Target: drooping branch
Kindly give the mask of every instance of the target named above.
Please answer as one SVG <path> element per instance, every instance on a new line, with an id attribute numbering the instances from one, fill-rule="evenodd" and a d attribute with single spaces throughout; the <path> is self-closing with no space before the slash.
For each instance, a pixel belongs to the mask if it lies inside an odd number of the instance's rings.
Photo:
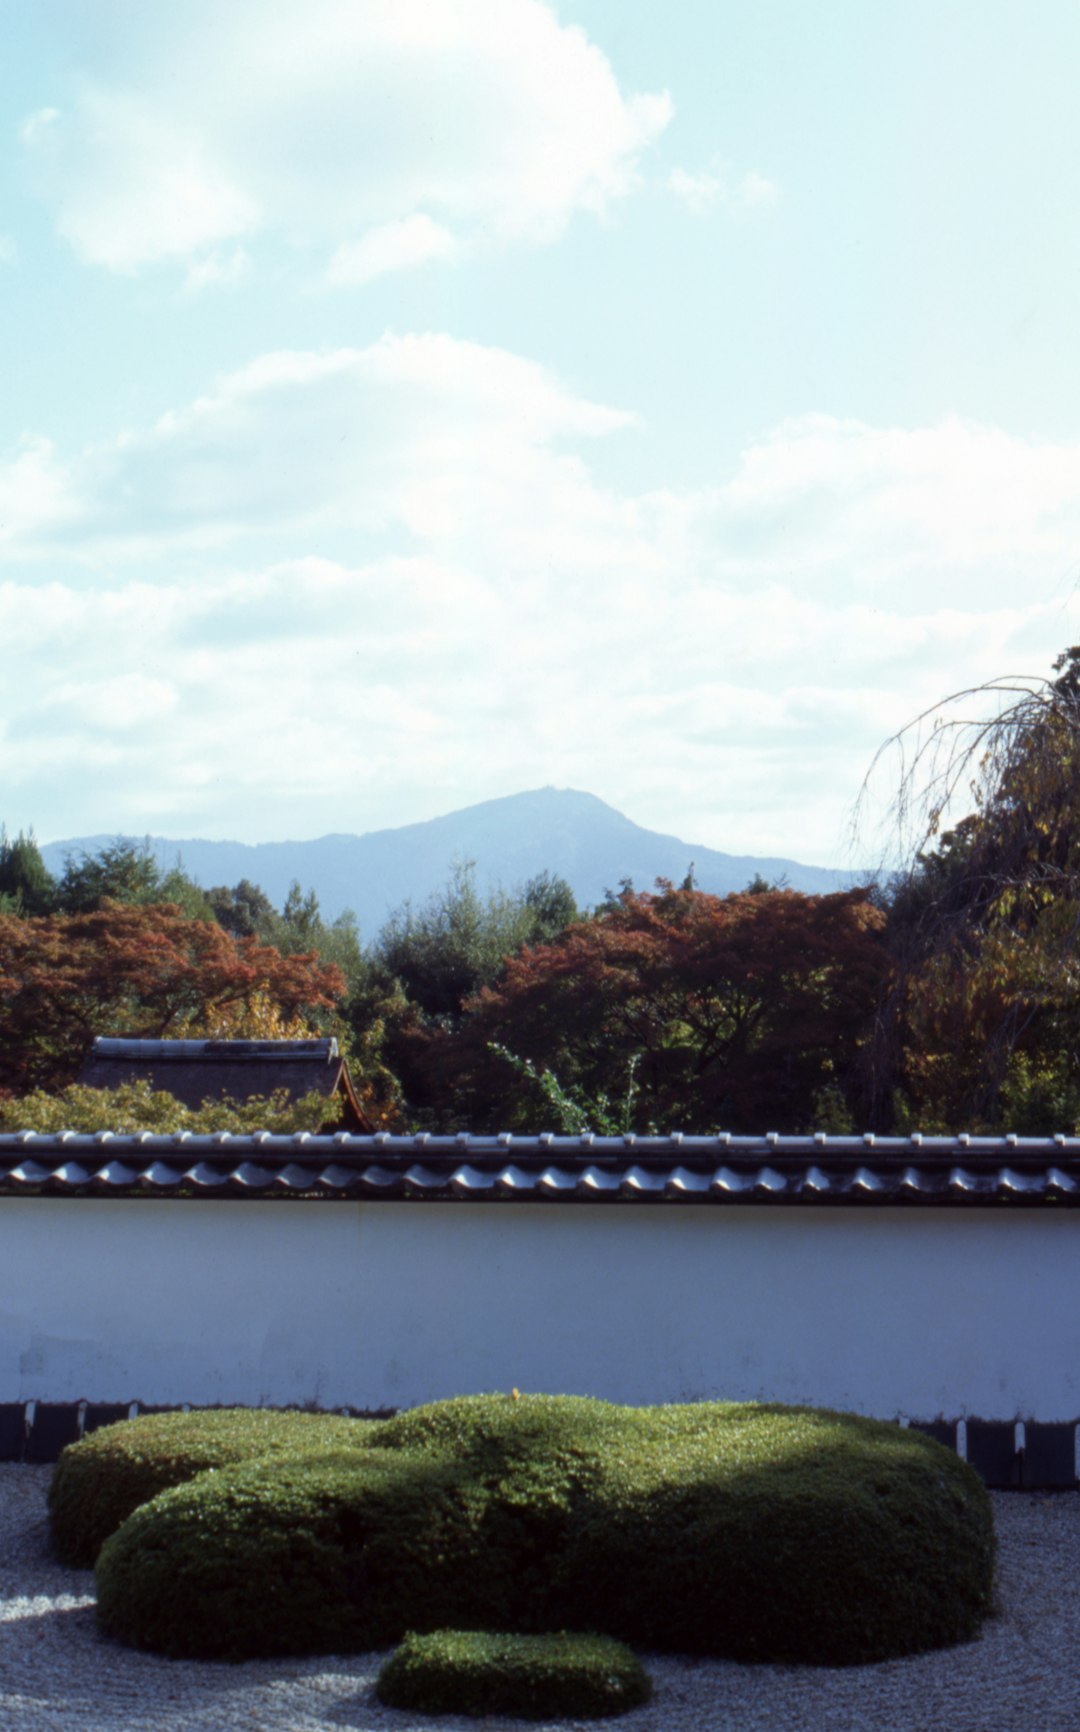
<path id="1" fill-rule="evenodd" d="M 876 1055 L 880 1089 L 892 1088 L 900 1077 L 920 1079 L 924 1097 L 971 1121 L 995 1118 L 1018 1061 L 1059 1065 L 1080 1016 L 1075 960 L 1080 942 L 1080 648 L 1059 657 L 1051 679 L 1009 675 L 953 694 L 925 711 L 883 745 L 863 787 L 864 806 L 871 779 L 891 755 L 900 759 L 891 813 L 894 848 L 906 861 L 889 890 L 889 942 L 894 964 L 891 990 L 881 1008 Z"/>

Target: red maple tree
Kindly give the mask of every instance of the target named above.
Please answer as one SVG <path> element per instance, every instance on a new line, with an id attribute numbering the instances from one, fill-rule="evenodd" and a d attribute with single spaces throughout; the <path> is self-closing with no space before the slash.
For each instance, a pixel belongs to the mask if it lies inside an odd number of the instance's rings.
<path id="1" fill-rule="evenodd" d="M 461 1034 L 433 1038 L 431 1055 L 445 1077 L 456 1075 L 459 1110 L 512 1129 L 536 1104 L 522 1101 L 521 1079 L 490 1051 L 495 1042 L 592 1097 L 617 1095 L 636 1060 L 637 1128 L 764 1131 L 812 1128 L 823 1088 L 852 1095 L 856 1056 L 867 1037 L 888 960 L 882 938 L 885 916 L 862 888 L 819 897 L 778 890 L 719 896 L 661 883 L 654 894 L 625 890 L 615 903 L 567 929 L 560 939 L 507 959 L 502 979 L 471 1001 Z"/>
<path id="2" fill-rule="evenodd" d="M 73 1079 L 95 1035 L 112 1034 L 158 1038 L 200 1030 L 227 1012 L 273 1004 L 288 1018 L 333 1006 L 345 990 L 345 978 L 336 966 L 322 964 L 314 954 L 285 956 L 253 937 L 236 938 L 216 924 L 186 917 L 176 905 L 125 905 L 107 902 L 93 913 L 28 918 L 0 916 L 0 1087 L 17 1094 L 34 1087 L 60 1087 Z"/>

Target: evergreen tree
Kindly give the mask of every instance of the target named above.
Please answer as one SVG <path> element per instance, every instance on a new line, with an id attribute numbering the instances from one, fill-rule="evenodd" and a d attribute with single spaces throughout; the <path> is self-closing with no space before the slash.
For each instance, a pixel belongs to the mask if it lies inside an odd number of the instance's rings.
<path id="1" fill-rule="evenodd" d="M 22 832 L 13 840 L 9 839 L 5 826 L 0 828 L 0 912 L 31 916 L 48 914 L 56 906 L 56 882 L 46 867 L 32 829 L 27 833 Z"/>

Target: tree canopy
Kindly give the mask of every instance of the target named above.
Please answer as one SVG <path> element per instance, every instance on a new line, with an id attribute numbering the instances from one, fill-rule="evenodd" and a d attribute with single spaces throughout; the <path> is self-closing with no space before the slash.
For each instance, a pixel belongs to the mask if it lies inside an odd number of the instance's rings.
<path id="1" fill-rule="evenodd" d="M 55 906 L 64 913 L 90 913 L 109 902 L 129 905 L 176 904 L 187 916 L 210 921 L 215 915 L 204 893 L 186 874 L 179 859 L 169 871 L 162 871 L 148 842 L 139 843 L 120 836 L 102 846 L 96 853 L 67 854 L 63 873 L 56 887 Z"/>
<path id="2" fill-rule="evenodd" d="M 473 1120 L 513 1125 L 534 1108 L 518 1071 L 490 1048 L 500 1046 L 555 1075 L 563 1088 L 596 1098 L 621 1094 L 634 1071 L 636 1129 L 654 1125 L 691 1131 L 811 1128 L 820 1091 L 852 1084 L 855 1055 L 869 1025 L 887 961 L 882 936 L 885 916 L 862 889 L 814 898 L 782 890 L 719 897 L 662 883 L 653 894 L 624 890 L 615 903 L 570 926 L 555 942 L 525 948 L 506 961 L 500 979 L 470 1000 L 461 1033 L 432 1042 L 430 1059 L 440 1073 L 457 1078 L 458 1100 Z"/>
<path id="3" fill-rule="evenodd" d="M 546 873 L 532 879 L 517 895 L 497 888 L 482 894 L 476 887 L 475 862 L 457 862 L 445 887 L 417 908 L 407 903 L 390 917 L 374 945 L 373 960 L 385 975 L 399 982 L 407 998 L 428 1018 L 459 1019 L 468 999 L 499 976 L 506 960 L 525 945 L 554 937 L 578 913 L 572 891 L 565 881 Z"/>

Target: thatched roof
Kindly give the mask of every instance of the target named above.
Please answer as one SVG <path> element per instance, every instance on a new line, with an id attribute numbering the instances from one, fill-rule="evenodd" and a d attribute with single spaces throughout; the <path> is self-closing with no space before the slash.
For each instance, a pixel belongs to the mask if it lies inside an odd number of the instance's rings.
<path id="1" fill-rule="evenodd" d="M 374 1130 L 357 1098 L 335 1039 L 271 1040 L 234 1040 L 136 1039 L 98 1037 L 85 1061 L 78 1081 L 94 1088 L 113 1088 L 132 1081 L 147 1080 L 154 1089 L 170 1093 L 187 1106 L 198 1107 L 205 1100 L 227 1097 L 238 1102 L 284 1089 L 294 1100 L 314 1091 L 328 1097 L 340 1095 L 346 1103 L 341 1128 L 368 1131 Z"/>

